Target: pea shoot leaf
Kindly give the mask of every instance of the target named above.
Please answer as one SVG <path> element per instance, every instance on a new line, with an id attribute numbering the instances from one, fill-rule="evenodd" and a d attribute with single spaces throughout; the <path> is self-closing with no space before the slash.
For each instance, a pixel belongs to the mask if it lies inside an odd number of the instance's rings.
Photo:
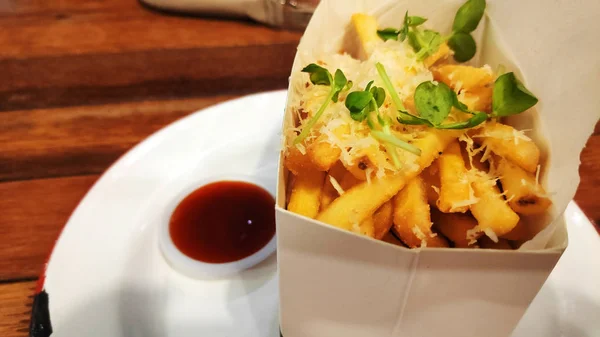
<path id="1" fill-rule="evenodd" d="M 459 9 L 456 14 L 454 20 L 452 28 L 453 32 L 470 33 L 474 31 L 477 27 L 479 23 L 483 16 L 486 6 L 486 0 L 467 0 Z"/>
<path id="2" fill-rule="evenodd" d="M 520 113 L 534 106 L 538 101 L 537 97 L 526 88 L 516 77 L 513 72 L 509 72 L 502 75 L 497 78 L 494 85 L 492 99 L 492 110 L 494 115 L 499 117 L 512 115 Z"/>

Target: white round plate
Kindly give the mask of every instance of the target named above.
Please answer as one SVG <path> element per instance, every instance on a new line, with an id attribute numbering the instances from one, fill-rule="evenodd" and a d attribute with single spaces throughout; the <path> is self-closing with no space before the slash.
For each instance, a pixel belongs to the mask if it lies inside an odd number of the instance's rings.
<path id="1" fill-rule="evenodd" d="M 167 203 L 190 184 L 215 175 L 256 175 L 269 178 L 268 189 L 275 195 L 278 152 L 280 145 L 280 130 L 286 95 L 285 90 L 252 95 L 220 104 L 198 112 L 176 122 L 153 135 L 126 154 L 103 175 L 81 202 L 69 220 L 56 245 L 47 267 L 44 287 L 49 296 L 49 308 L 54 337 L 68 336 L 127 337 L 137 336 L 150 337 L 222 336 L 279 337 L 278 312 L 278 290 L 275 254 L 258 265 L 226 280 L 199 281 L 184 276 L 170 268 L 160 253 L 157 237 L 161 212 Z M 598 316 L 600 309 L 600 237 L 575 204 L 571 204 L 566 212 L 571 244 L 513 336 L 591 336 L 600 331 Z"/>

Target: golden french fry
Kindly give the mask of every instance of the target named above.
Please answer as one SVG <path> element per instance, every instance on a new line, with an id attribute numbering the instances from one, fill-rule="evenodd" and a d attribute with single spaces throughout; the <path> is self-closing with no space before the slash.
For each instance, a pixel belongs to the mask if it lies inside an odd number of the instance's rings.
<path id="1" fill-rule="evenodd" d="M 458 212 L 463 213 L 469 210 L 468 202 L 470 198 L 470 186 L 465 163 L 462 157 L 460 146 L 458 141 L 454 141 L 447 147 L 437 161 L 439 166 L 440 188 L 440 193 L 437 205 L 440 211 L 447 213 L 453 213 Z"/>
<path id="2" fill-rule="evenodd" d="M 524 241 L 532 239 L 532 235 L 531 231 L 527 225 L 525 219 L 521 218 L 518 224 L 509 232 L 501 236 L 503 238 L 508 240 L 517 241 Z"/>
<path id="3" fill-rule="evenodd" d="M 499 123 L 487 123 L 472 137 L 475 141 L 489 147 L 494 153 L 511 161 L 519 166 L 528 172 L 535 173 L 538 166 L 540 155 L 540 150 L 532 140 L 524 136 L 513 128 L 513 127 Z"/>
<path id="4" fill-rule="evenodd" d="M 374 238 L 380 240 L 388 233 L 393 223 L 393 206 L 391 201 L 388 201 L 381 206 L 372 216 L 374 227 Z"/>
<path id="5" fill-rule="evenodd" d="M 460 88 L 468 91 L 490 85 L 494 81 L 492 71 L 486 68 L 479 68 L 463 65 L 443 65 L 432 70 L 433 75 L 435 80 L 442 82 L 454 89 Z"/>
<path id="6" fill-rule="evenodd" d="M 347 171 L 346 171 L 342 177 L 340 181 L 340 185 L 341 187 L 344 191 L 348 190 L 362 182 L 362 181 L 356 178 L 351 172 Z"/>
<path id="7" fill-rule="evenodd" d="M 291 146 L 285 155 L 284 160 L 284 164 L 287 169 L 295 175 L 297 175 L 305 171 L 311 171 L 315 169 L 311 160 L 308 155 L 304 154 L 295 146 Z"/>
<path id="8" fill-rule="evenodd" d="M 315 167 L 319 170 L 324 171 L 328 171 L 338 160 L 342 150 L 337 146 L 329 143 L 329 137 L 323 133 L 316 138 L 308 148 L 308 152 L 307 153 Z M 334 129 L 333 133 L 336 138 L 340 139 L 350 131 L 350 125 L 344 124 Z"/>
<path id="9" fill-rule="evenodd" d="M 374 236 L 375 227 L 374 222 L 372 217 L 369 217 L 364 220 L 358 226 L 354 226 L 351 231 L 355 233 L 359 234 L 373 238 Z"/>
<path id="10" fill-rule="evenodd" d="M 429 68 L 430 67 L 439 61 L 441 61 L 447 58 L 450 54 L 450 49 L 447 44 L 448 43 L 444 43 L 440 45 L 436 52 L 426 58 L 423 62 L 425 66 Z"/>
<path id="11" fill-rule="evenodd" d="M 374 16 L 360 13 L 357 13 L 352 15 L 350 23 L 344 36 L 343 45 L 343 51 L 355 58 L 361 60 L 367 60 L 374 48 L 374 44 L 380 40 L 377 34 L 378 25 L 377 20 Z"/>
<path id="12" fill-rule="evenodd" d="M 482 236 L 478 241 L 478 243 L 481 248 L 488 249 L 510 250 L 514 249 L 513 248 L 507 240 L 503 239 L 498 239 L 498 243 L 493 241 L 488 237 L 486 236 Z"/>
<path id="13" fill-rule="evenodd" d="M 501 158 L 497 167 L 504 193 L 511 208 L 518 213 L 528 215 L 544 213 L 550 207 L 551 203 L 550 199 L 546 197 L 544 189 L 536 180 L 535 176 L 509 161 Z"/>
<path id="14" fill-rule="evenodd" d="M 477 221 L 480 229 L 488 235 L 502 236 L 508 233 L 516 226 L 519 221 L 519 217 L 507 204 L 497 186 L 495 180 L 491 180 L 483 177 L 477 177 L 471 184 L 475 194 L 475 197 L 479 199 L 477 203 L 470 205 L 471 212 Z"/>
<path id="15" fill-rule="evenodd" d="M 317 220 L 324 222 L 333 226 L 349 230 L 354 223 L 358 223 L 370 216 L 382 205 L 389 200 L 403 188 L 407 181 L 419 175 L 422 170 L 433 162 L 451 141 L 457 138 L 462 132 L 430 130 L 423 138 L 415 140 L 412 144 L 421 149 L 422 153 L 417 160 L 418 170 L 408 172 L 404 174 L 389 175 L 379 179 L 372 179 L 371 183 L 364 182 L 359 184 L 347 191 L 341 196 L 334 200 L 331 205 L 317 216 Z"/>
<path id="16" fill-rule="evenodd" d="M 401 239 L 406 245 L 412 248 L 424 246 L 433 247 L 441 247 L 448 246 L 444 239 L 431 230 L 432 223 L 430 213 L 430 207 L 427 201 L 425 187 L 423 180 L 419 177 L 415 177 L 392 199 L 393 207 L 393 230 Z"/>
<path id="17" fill-rule="evenodd" d="M 378 162 L 379 158 L 378 157 L 383 155 L 379 149 L 377 145 L 372 145 L 367 148 L 362 150 L 360 159 L 356 160 L 350 165 L 345 165 L 346 169 L 357 179 L 362 181 L 366 181 L 366 173 L 374 170 L 377 167 L 374 163 Z"/>
<path id="18" fill-rule="evenodd" d="M 329 171 L 325 179 L 320 199 L 320 209 L 322 210 L 326 208 L 333 200 L 339 196 L 338 192 L 335 188 L 332 183 L 332 178 L 339 183 L 346 172 L 347 172 L 344 167 L 342 163 L 338 161 Z"/>
<path id="19" fill-rule="evenodd" d="M 470 159 L 466 149 L 467 148 L 461 147 L 461 153 L 467 170 L 476 169 L 479 171 L 488 173 L 489 169 L 489 163 L 486 159 L 486 161 L 482 161 L 483 155 L 482 151 L 476 154 Z"/>
<path id="20" fill-rule="evenodd" d="M 476 240 L 481 236 L 481 233 L 474 230 L 478 223 L 471 215 L 458 213 L 443 213 L 432 208 L 431 214 L 434 226 L 438 231 L 454 243 L 454 246 L 458 248 L 473 248 L 477 246 Z"/>
<path id="21" fill-rule="evenodd" d="M 403 247 L 406 247 L 402 241 L 401 241 L 390 231 L 381 239 L 382 241 L 395 245 Z"/>
<path id="22" fill-rule="evenodd" d="M 294 183 L 287 209 L 292 212 L 312 218 L 315 218 L 319 211 L 321 193 L 326 172 L 312 170 L 310 171 L 304 171 L 295 177 Z"/>
<path id="23" fill-rule="evenodd" d="M 459 96 L 460 102 L 466 104 L 469 109 L 475 111 L 480 111 L 491 112 L 492 94 L 494 88 L 485 86 L 483 87 L 477 88 L 466 91 Z"/>
<path id="24" fill-rule="evenodd" d="M 440 179 L 439 174 L 438 163 L 439 157 L 438 160 L 434 161 L 430 166 L 424 169 L 420 176 L 423 180 L 426 186 L 427 200 L 430 206 L 437 207 L 437 203 L 439 198 Z"/>

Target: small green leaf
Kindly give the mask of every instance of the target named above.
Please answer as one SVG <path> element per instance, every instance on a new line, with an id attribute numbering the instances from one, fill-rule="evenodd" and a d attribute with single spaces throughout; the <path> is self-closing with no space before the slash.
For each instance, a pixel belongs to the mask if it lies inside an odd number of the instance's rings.
<path id="1" fill-rule="evenodd" d="M 451 123 L 447 124 L 437 125 L 436 128 L 441 129 L 462 129 L 471 128 L 476 126 L 482 123 L 487 119 L 488 115 L 484 112 L 479 112 L 474 115 L 474 116 L 467 120 L 462 122 Z"/>
<path id="2" fill-rule="evenodd" d="M 374 82 L 373 80 L 369 82 L 364 90 L 365 91 L 370 91 L 371 86 L 372 86 Z"/>
<path id="3" fill-rule="evenodd" d="M 331 85 L 332 81 L 332 76 L 328 70 L 316 64 L 312 63 L 302 69 L 302 73 L 303 72 L 309 73 L 310 77 L 310 81 L 315 85 Z"/>
<path id="4" fill-rule="evenodd" d="M 337 102 L 338 100 L 339 93 L 345 88 L 347 83 L 348 83 L 347 79 L 343 73 L 340 69 L 337 69 L 334 76 L 334 82 L 333 86 L 334 94 L 332 98 L 333 102 Z"/>
<path id="5" fill-rule="evenodd" d="M 420 47 L 418 51 L 416 56 L 417 60 L 422 61 L 428 56 L 436 52 L 443 41 L 442 37 L 438 32 L 430 30 L 423 30 L 425 31 L 415 33 L 416 40 Z"/>
<path id="6" fill-rule="evenodd" d="M 493 90 L 492 103 L 492 111 L 495 116 L 507 116 L 517 114 L 527 110 L 537 104 L 538 100 L 516 77 L 513 72 L 509 72 L 498 77 L 495 82 Z"/>
<path id="7" fill-rule="evenodd" d="M 373 97 L 371 93 L 367 91 L 355 91 L 348 94 L 345 101 L 345 105 L 348 110 L 355 113 L 364 110 L 371 101 Z"/>
<path id="8" fill-rule="evenodd" d="M 406 11 L 404 16 L 403 23 L 403 24 L 400 30 L 399 29 L 399 34 L 398 39 L 402 42 L 406 39 L 407 35 L 409 32 L 409 23 L 408 11 Z"/>
<path id="9" fill-rule="evenodd" d="M 380 38 L 385 41 L 390 40 L 398 40 L 398 36 L 400 32 L 399 30 L 392 28 L 386 28 L 382 30 L 377 30 L 377 33 Z"/>
<path id="10" fill-rule="evenodd" d="M 369 90 L 372 95 L 378 107 L 381 107 L 385 100 L 386 94 L 384 89 L 380 87 L 373 87 Z"/>
<path id="11" fill-rule="evenodd" d="M 402 124 L 413 125 L 425 125 L 433 127 L 433 126 L 428 120 L 415 116 L 403 111 L 399 111 L 399 115 L 397 118 L 398 122 Z"/>
<path id="12" fill-rule="evenodd" d="M 455 16 L 452 28 L 454 32 L 470 33 L 476 29 L 479 23 L 483 16 L 486 6 L 486 0 L 468 0 L 460 7 Z"/>
<path id="13" fill-rule="evenodd" d="M 416 27 L 422 24 L 427 21 L 427 18 L 422 17 L 418 16 L 409 16 L 408 19 L 408 26 L 412 27 Z"/>
<path id="14" fill-rule="evenodd" d="M 466 33 L 461 33 L 459 32 L 452 35 L 448 41 L 448 45 L 454 52 L 454 59 L 459 62 L 465 62 L 471 59 L 475 55 L 476 51 L 476 44 L 473 38 L 470 34 Z"/>
<path id="15" fill-rule="evenodd" d="M 445 120 L 449 114 L 454 103 L 453 92 L 446 84 L 440 82 L 436 85 L 430 81 L 421 83 L 417 87 L 414 96 L 416 110 L 419 114 L 421 118 L 428 120 L 432 125 L 438 125 Z"/>

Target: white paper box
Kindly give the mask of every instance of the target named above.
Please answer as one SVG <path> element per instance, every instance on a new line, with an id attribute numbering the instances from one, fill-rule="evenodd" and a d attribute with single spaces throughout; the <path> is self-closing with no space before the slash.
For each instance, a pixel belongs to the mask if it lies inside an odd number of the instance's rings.
<path id="1" fill-rule="evenodd" d="M 547 160 L 545 164 L 546 185 L 554 203 L 544 230 L 517 251 L 505 251 L 426 248 L 411 250 L 353 234 L 285 211 L 285 169 L 280 165 L 276 215 L 277 223 L 281 329 L 284 337 L 477 336 L 509 336 L 567 246 L 566 226 L 560 216 L 575 193 L 579 181 L 578 170 L 580 153 L 600 115 L 600 55 L 596 35 L 600 30 L 600 2 L 560 0 L 546 1 L 488 0 L 487 17 L 477 30 L 478 46 L 477 62 L 496 66 L 500 63 L 517 72 L 528 88 L 538 96 L 537 115 L 532 111 L 517 116 L 509 122 L 519 128 L 534 128 L 533 138 L 539 144 L 546 138 Z M 299 45 L 292 76 L 311 60 L 305 56 L 337 52 L 351 15 L 357 11 L 377 15 L 381 27 L 399 26 L 407 9 L 411 14 L 428 17 L 428 26 L 443 32 L 448 31 L 456 11 L 463 1 L 330 0 L 320 3 Z M 291 123 L 292 115 L 287 111 L 285 123 Z"/>

